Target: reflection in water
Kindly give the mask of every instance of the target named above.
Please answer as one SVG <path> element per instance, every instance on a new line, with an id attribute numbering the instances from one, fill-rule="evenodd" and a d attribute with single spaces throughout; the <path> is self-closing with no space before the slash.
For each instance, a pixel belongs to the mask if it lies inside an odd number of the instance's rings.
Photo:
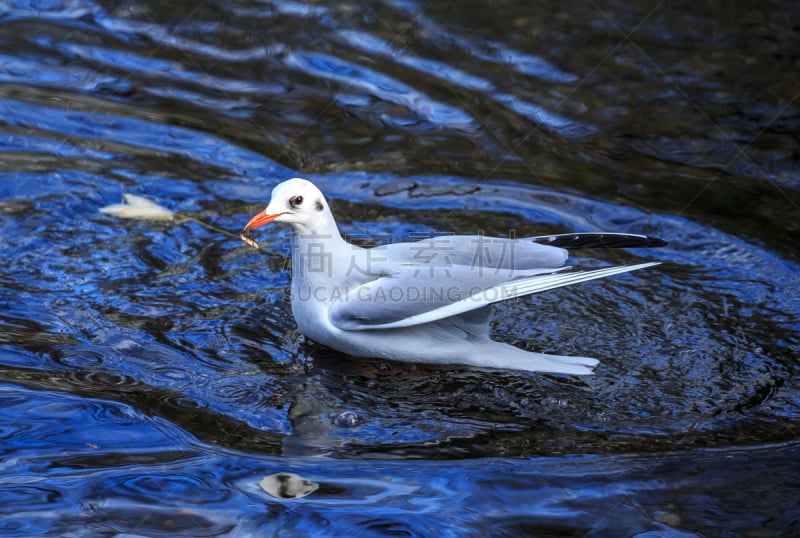
<path id="1" fill-rule="evenodd" d="M 388 534 L 471 535 L 792 533 L 798 453 L 798 211 L 796 42 L 799 10 L 773 2 L 724 10 L 698 3 L 460 2 L 294 2 L 110 3 L 68 0 L 41 3 L 4 2 L 0 11 L 0 395 L 3 481 L 0 485 L 0 535 L 128 534 L 156 535 Z M 665 237 L 671 247 L 646 254 L 664 261 L 657 274 L 554 292 L 499 307 L 492 324 L 496 338 L 531 350 L 593 355 L 603 360 L 595 376 L 587 379 L 411 365 L 346 357 L 298 337 L 286 299 L 288 238 L 276 228 L 257 251 L 193 222 L 118 221 L 97 211 L 131 193 L 227 230 L 238 231 L 279 180 L 308 175 L 329 194 L 345 233 L 367 244 L 427 231 L 524 235 L 604 229 Z M 290 503 L 272 498 L 257 486 L 262 477 L 291 472 L 320 485 L 314 493 Z M 595 251 L 587 263 L 635 263 L 644 253 Z"/>
<path id="2" fill-rule="evenodd" d="M 80 527 L 105 532 L 133 529 L 146 536 L 179 535 L 384 534 L 389 530 L 427 535 L 472 535 L 478 530 L 500 534 L 550 534 L 561 531 L 632 535 L 644 529 L 662 535 L 718 527 L 720 521 L 736 535 L 763 529 L 790 529 L 795 515 L 790 502 L 794 486 L 784 478 L 796 475 L 799 448 L 796 442 L 746 448 L 707 449 L 669 453 L 512 459 L 499 458 L 453 461 L 334 460 L 275 458 L 232 451 L 199 443 L 184 431 L 161 419 L 152 419 L 123 404 L 43 391 L 37 393 L 5 383 L 0 390 L 1 403 L 14 414 L 18 429 L 2 429 L 25 449 L 9 453 L 3 467 L 5 478 L 1 486 L 4 533 L 14 535 L 65 535 Z M 290 475 L 301 477 L 318 488 L 305 497 L 280 501 L 262 488 L 263 476 Z M 49 437 L 72 428 L 82 431 L 80 435 L 62 433 L 57 440 Z M 44 417 L 51 419 L 52 428 L 41 427 Z"/>
<path id="3" fill-rule="evenodd" d="M 293 473 L 279 473 L 264 477 L 258 484 L 264 491 L 277 498 L 282 499 L 296 499 L 304 497 L 312 493 L 318 489 L 319 485 Z"/>

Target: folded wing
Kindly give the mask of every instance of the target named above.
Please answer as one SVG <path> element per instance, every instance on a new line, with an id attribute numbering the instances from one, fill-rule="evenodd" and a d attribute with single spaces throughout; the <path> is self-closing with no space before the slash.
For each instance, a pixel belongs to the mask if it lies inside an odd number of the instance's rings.
<path id="1" fill-rule="evenodd" d="M 495 274 L 478 273 L 468 267 L 460 266 L 442 267 L 432 271 L 430 266 L 399 265 L 394 272 L 365 283 L 346 294 L 341 301 L 331 305 L 329 312 L 330 321 L 341 330 L 377 330 L 407 327 L 431 322 L 472 311 L 497 302 L 590 280 L 601 278 L 657 265 L 658 261 L 641 264 L 618 266 L 592 270 L 563 272 L 550 269 L 531 270 L 525 275 L 511 280 L 499 273 Z"/>
<path id="2" fill-rule="evenodd" d="M 395 243 L 378 247 L 372 251 L 377 256 L 383 255 L 388 260 L 403 262 L 416 265 L 463 266 L 478 270 L 491 271 L 525 270 L 547 268 L 555 269 L 562 266 L 567 258 L 567 251 L 556 246 L 537 243 L 530 239 L 515 239 L 491 237 L 480 235 L 464 236 L 443 235 L 430 237 L 413 242 Z"/>
<path id="3" fill-rule="evenodd" d="M 460 265 L 491 270 L 524 270 L 542 268 L 558 268 L 564 264 L 568 255 L 565 249 L 592 248 L 648 248 L 665 246 L 666 242 L 658 238 L 637 234 L 605 232 L 589 232 L 518 238 L 501 238 L 478 235 L 463 236 L 449 235 L 430 236 L 413 242 L 395 243 L 377 247 L 372 252 L 377 256 L 384 255 L 386 259 L 416 264 Z"/>

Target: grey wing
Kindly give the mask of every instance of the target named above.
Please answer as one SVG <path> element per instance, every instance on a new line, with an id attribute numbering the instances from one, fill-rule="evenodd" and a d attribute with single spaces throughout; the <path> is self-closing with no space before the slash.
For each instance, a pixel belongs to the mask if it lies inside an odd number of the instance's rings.
<path id="1" fill-rule="evenodd" d="M 513 279 L 515 271 L 546 268 L 554 269 L 562 266 L 567 258 L 567 251 L 561 248 L 538 243 L 530 239 L 516 239 L 489 237 L 481 235 L 462 236 L 450 235 L 441 235 L 410 242 L 389 244 L 372 249 L 374 254 L 385 257 L 388 262 L 404 262 L 421 265 L 453 266 L 460 265 L 484 272 L 504 272 Z"/>
<path id="2" fill-rule="evenodd" d="M 329 317 L 332 323 L 341 329 L 352 330 L 367 328 L 378 328 L 430 312 L 436 311 L 509 281 L 508 272 L 485 271 L 461 265 L 450 266 L 422 265 L 402 263 L 389 266 L 374 265 L 375 269 L 382 268 L 375 278 L 347 291 L 341 300 L 330 306 Z M 545 272 L 552 273 L 552 268 L 525 271 L 524 276 L 531 276 Z M 474 308 L 487 305 L 476 304 Z"/>
<path id="3" fill-rule="evenodd" d="M 558 272 L 547 270 L 547 274 L 535 274 L 513 280 L 493 279 L 463 271 L 446 279 L 440 276 L 428 278 L 405 267 L 394 275 L 381 277 L 366 283 L 349 292 L 343 299 L 330 307 L 329 318 L 333 325 L 344 330 L 372 330 L 402 328 L 431 322 L 479 309 L 499 301 L 536 293 L 560 287 L 657 265 L 658 261 L 632 265 L 618 266 L 586 271 Z"/>

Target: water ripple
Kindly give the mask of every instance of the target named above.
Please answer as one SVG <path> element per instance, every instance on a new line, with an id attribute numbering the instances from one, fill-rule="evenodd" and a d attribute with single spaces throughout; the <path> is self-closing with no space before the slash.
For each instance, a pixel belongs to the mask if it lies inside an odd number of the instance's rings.
<path id="1" fill-rule="evenodd" d="M 51 19 L 59 21 L 68 20 L 76 20 L 94 16 L 102 12 L 99 6 L 91 2 L 87 2 L 83 0 L 62 0 L 41 2 L 37 2 L 33 10 L 29 2 L 13 0 L 4 2 L 3 3 L 4 16 L 12 20 L 19 19 L 38 18 Z"/>
<path id="2" fill-rule="evenodd" d="M 430 122 L 434 125 L 460 130 L 472 130 L 475 126 L 475 119 L 462 110 L 436 101 L 408 85 L 366 67 L 325 54 L 308 51 L 296 51 L 287 55 L 284 61 L 288 66 L 313 76 L 320 77 L 345 84 L 363 91 L 380 99 L 403 106 L 420 118 Z M 402 121 L 394 124 L 402 125 Z"/>
<path id="3" fill-rule="evenodd" d="M 94 112 L 73 111 L 10 99 L 0 99 L 0 115 L 7 125 L 77 136 L 84 140 L 96 140 L 100 143 L 126 144 L 138 148 L 144 148 L 165 156 L 172 153 L 196 158 L 202 153 L 202 160 L 207 164 L 236 170 L 239 164 L 258 162 L 260 167 L 265 164 L 264 159 L 248 151 L 232 147 L 215 137 L 193 130 L 147 121 Z"/>
<path id="4" fill-rule="evenodd" d="M 491 91 L 495 89 L 491 82 L 470 74 L 464 71 L 435 60 L 421 57 L 412 53 L 406 53 L 398 47 L 394 47 L 392 43 L 367 32 L 351 30 L 341 30 L 337 33 L 345 43 L 363 52 L 386 57 L 396 62 L 416 69 L 426 74 L 462 88 L 478 91 Z"/>
<path id="5" fill-rule="evenodd" d="M 564 136 L 577 138 L 587 136 L 597 131 L 597 129 L 560 116 L 548 110 L 541 106 L 526 102 L 513 95 L 505 94 L 496 94 L 495 99 L 515 112 L 526 117 L 535 123 L 541 126 Z"/>

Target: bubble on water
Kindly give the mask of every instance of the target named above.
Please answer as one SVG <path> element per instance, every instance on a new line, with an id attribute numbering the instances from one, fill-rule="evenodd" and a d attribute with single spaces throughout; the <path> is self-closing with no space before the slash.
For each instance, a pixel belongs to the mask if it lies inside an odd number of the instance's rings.
<path id="1" fill-rule="evenodd" d="M 333 417 L 333 421 L 335 425 L 343 427 L 353 427 L 358 425 L 363 422 L 362 418 L 356 413 L 352 411 L 343 411 Z"/>

